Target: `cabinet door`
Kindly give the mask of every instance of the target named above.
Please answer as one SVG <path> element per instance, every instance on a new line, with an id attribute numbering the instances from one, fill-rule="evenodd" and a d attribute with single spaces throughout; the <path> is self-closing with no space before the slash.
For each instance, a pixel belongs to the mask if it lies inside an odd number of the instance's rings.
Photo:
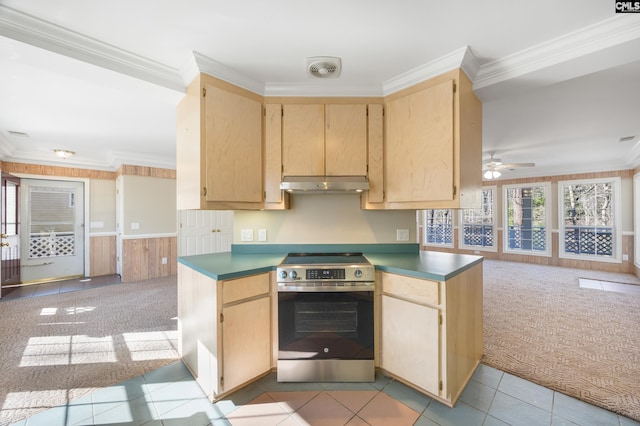
<path id="1" fill-rule="evenodd" d="M 262 108 L 261 103 L 253 99 L 206 84 L 205 108 L 206 168 L 206 193 L 205 197 L 207 201 L 246 202 L 261 202 L 263 197 L 262 180 Z"/>
<path id="2" fill-rule="evenodd" d="M 324 104 L 312 104 L 310 105 L 283 105 L 282 128 L 282 148 L 283 176 L 321 176 L 325 174 L 324 143 Z"/>
<path id="3" fill-rule="evenodd" d="M 226 392 L 268 371 L 271 364 L 271 330 L 270 297 L 261 298 L 223 308 L 223 315 L 224 319 L 222 323 L 223 347 L 223 360 L 222 375 L 224 379 L 223 392 Z"/>
<path id="4" fill-rule="evenodd" d="M 439 395 L 440 369 L 440 339 L 439 310 L 383 295 L 382 299 L 381 368 L 435 395 Z"/>
<path id="5" fill-rule="evenodd" d="M 325 159 L 326 175 L 333 176 L 367 176 L 367 106 L 363 104 L 347 104 L 343 105 L 327 104 L 325 110 Z"/>
<path id="6" fill-rule="evenodd" d="M 446 200 L 454 200 L 454 181 L 453 80 L 449 80 L 389 102 L 386 107 L 387 125 L 385 156 L 385 179 L 387 202 L 412 202 Z"/>

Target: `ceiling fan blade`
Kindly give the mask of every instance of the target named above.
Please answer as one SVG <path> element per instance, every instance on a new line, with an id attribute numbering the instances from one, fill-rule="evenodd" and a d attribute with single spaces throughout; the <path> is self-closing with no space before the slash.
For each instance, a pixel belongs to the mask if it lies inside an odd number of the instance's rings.
<path id="1" fill-rule="evenodd" d="M 505 164 L 501 164 L 495 168 L 499 169 L 509 169 L 525 167 L 534 167 L 536 163 L 507 163 Z"/>

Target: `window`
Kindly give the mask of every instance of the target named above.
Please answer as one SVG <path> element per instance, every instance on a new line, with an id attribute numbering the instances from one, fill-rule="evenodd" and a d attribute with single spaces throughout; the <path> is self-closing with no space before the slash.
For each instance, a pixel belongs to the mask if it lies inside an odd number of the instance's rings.
<path id="1" fill-rule="evenodd" d="M 560 243 L 559 256 L 567 258 L 591 258 L 599 260 L 620 260 L 616 258 L 620 250 L 618 246 L 621 239 L 619 228 L 620 218 L 619 196 L 620 190 L 620 177 L 610 179 L 598 179 L 579 181 L 562 181 L 558 183 Z"/>
<path id="2" fill-rule="evenodd" d="M 551 190 L 549 182 L 542 184 L 506 185 L 503 188 L 505 201 L 504 206 L 504 252 L 539 255 L 551 256 L 550 231 L 551 220 L 550 215 L 551 211 L 549 204 Z"/>
<path id="3" fill-rule="evenodd" d="M 424 241 L 424 245 L 453 247 L 453 214 L 451 209 L 429 209 L 423 211 L 423 219 Z"/>
<path id="4" fill-rule="evenodd" d="M 488 251 L 496 251 L 496 229 L 494 213 L 496 209 L 495 197 L 496 187 L 484 187 L 482 190 L 482 204 L 481 208 L 475 209 L 461 209 L 461 217 L 462 231 L 460 235 L 460 247 L 468 249 L 476 249 Z"/>

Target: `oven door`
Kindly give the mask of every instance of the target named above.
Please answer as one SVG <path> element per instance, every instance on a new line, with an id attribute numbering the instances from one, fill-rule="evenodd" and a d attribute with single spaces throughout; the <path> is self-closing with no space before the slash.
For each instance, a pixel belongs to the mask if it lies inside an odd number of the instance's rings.
<path id="1" fill-rule="evenodd" d="M 374 298 L 373 291 L 353 291 L 321 292 L 278 292 L 278 334 L 279 338 L 278 365 L 278 381 L 373 381 L 375 373 L 374 362 Z"/>

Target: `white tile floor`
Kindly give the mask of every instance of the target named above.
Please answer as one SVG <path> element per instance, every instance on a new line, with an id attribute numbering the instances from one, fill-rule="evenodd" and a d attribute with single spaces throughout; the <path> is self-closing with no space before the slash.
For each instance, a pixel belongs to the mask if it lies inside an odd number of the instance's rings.
<path id="1" fill-rule="evenodd" d="M 594 289 L 599 290 L 616 292 L 640 295 L 640 285 L 620 283 L 616 282 L 594 280 L 592 279 L 579 278 L 579 286 L 582 288 Z"/>
<path id="2" fill-rule="evenodd" d="M 243 425 L 345 424 L 354 425 L 452 425 L 459 426 L 486 425 L 523 425 L 640 426 L 637 422 L 481 364 L 454 408 L 450 408 L 400 383 L 378 374 L 374 383 L 277 383 L 273 373 L 216 403 L 209 402 L 182 362 L 178 361 L 123 383 L 97 391 L 69 404 L 51 409 L 17 423 L 13 426 L 104 425 L 177 425 L 194 426 Z M 352 391 L 366 393 L 367 400 L 358 406 L 342 403 L 347 421 L 327 422 L 330 413 L 317 415 L 317 405 L 338 407 L 334 391 Z M 265 404 L 275 392 L 291 392 L 291 399 L 300 401 L 296 410 L 283 408 L 277 403 Z M 378 403 L 401 402 L 404 409 L 402 414 L 391 408 L 373 407 L 374 400 Z M 312 403 L 316 404 L 316 410 L 306 410 Z M 370 398 L 379 394 L 382 398 Z"/>

